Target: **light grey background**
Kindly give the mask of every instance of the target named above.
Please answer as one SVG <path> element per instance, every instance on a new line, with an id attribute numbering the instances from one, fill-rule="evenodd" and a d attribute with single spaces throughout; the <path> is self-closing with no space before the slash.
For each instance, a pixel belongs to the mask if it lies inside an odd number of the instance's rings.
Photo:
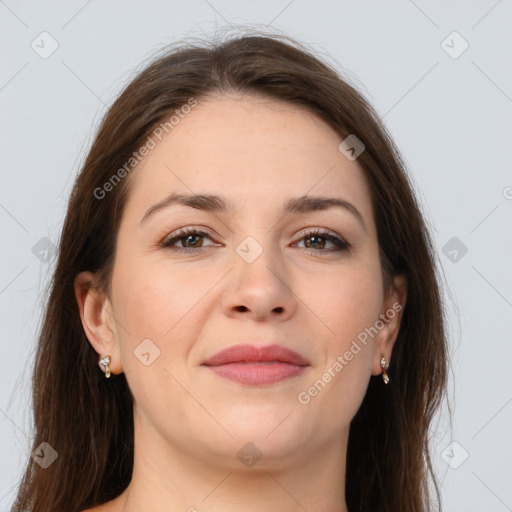
<path id="1" fill-rule="evenodd" d="M 442 482 L 445 512 L 503 512 L 512 509 L 511 463 L 512 387 L 512 348 L 509 323 L 512 311 L 512 236 L 512 176 L 510 169 L 512 102 L 512 1 L 374 1 L 294 0 L 247 2 L 220 0 L 110 2 L 76 0 L 47 2 L 0 0 L 0 45 L 1 167 L 0 212 L 2 247 L 0 258 L 1 347 L 0 368 L 0 510 L 9 510 L 29 450 L 30 420 L 30 372 L 41 313 L 41 300 L 55 260 L 45 263 L 40 241 L 44 236 L 57 243 L 70 188 L 100 118 L 136 66 L 164 44 L 186 36 L 208 36 L 230 24 L 254 25 L 285 32 L 331 59 L 370 100 L 391 131 L 409 167 L 432 230 L 453 300 L 449 307 L 453 375 L 449 384 L 455 419 L 452 437 L 445 415 L 440 416 L 437 430 L 432 433 L 436 470 Z M 33 41 L 39 52 L 50 49 L 51 39 L 39 35 L 45 30 L 58 42 L 58 49 L 45 60 L 31 47 Z M 461 244 L 468 248 L 462 256 Z"/>

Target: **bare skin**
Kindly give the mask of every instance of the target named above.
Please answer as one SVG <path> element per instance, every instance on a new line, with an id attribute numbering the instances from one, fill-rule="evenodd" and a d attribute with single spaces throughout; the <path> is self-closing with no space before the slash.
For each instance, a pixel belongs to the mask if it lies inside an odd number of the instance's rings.
<path id="1" fill-rule="evenodd" d="M 91 272 L 81 272 L 74 283 L 84 330 L 99 358 L 111 353 L 113 374 L 125 373 L 134 397 L 135 455 L 132 482 L 118 498 L 86 512 L 175 512 L 219 512 L 277 510 L 285 512 L 347 512 L 344 490 L 348 428 L 364 397 L 371 376 L 381 374 L 381 355 L 389 362 L 400 325 L 401 311 L 388 315 L 394 304 L 405 307 L 407 282 L 398 275 L 390 292 L 383 290 L 376 229 L 370 195 L 361 167 L 338 150 L 341 139 L 328 125 L 309 112 L 279 101 L 247 97 L 216 97 L 201 101 L 148 155 L 129 178 L 134 180 L 119 230 L 110 298 L 94 287 Z M 281 344 L 301 354 L 311 363 L 302 374 L 273 384 L 257 387 L 222 378 L 201 364 L 207 358 L 236 343 Z M 233 203 L 233 211 L 210 212 L 178 204 L 155 212 L 141 223 L 146 210 L 172 193 L 216 194 Z M 345 207 L 283 214 L 285 201 L 306 195 L 345 199 L 356 207 L 363 221 Z M 350 349 L 359 334 L 375 324 L 385 314 L 383 325 L 338 372 L 332 372 L 333 364 Z M 191 250 L 185 254 L 159 244 L 182 227 L 195 227 L 208 235 L 184 235 L 173 247 Z M 249 235 L 263 252 L 249 264 L 236 249 Z M 263 456 L 250 468 L 236 454 L 250 442 Z M 351 243 L 350 249 L 334 251 L 336 244 L 322 235 L 307 234 L 318 229 Z M 145 339 L 153 362 L 146 366 L 133 352 Z M 305 393 L 330 367 L 332 377 L 314 396 Z"/>

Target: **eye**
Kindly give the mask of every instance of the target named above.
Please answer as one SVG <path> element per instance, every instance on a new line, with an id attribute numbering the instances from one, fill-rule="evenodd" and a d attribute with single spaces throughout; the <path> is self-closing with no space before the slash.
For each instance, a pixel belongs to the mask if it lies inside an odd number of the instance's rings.
<path id="1" fill-rule="evenodd" d="M 317 229 L 309 231 L 303 232 L 302 231 L 300 241 L 305 241 L 305 248 L 309 249 L 312 248 L 311 253 L 315 253 L 315 255 L 323 255 L 322 253 L 328 253 L 348 250 L 351 246 L 351 244 L 342 239 L 342 238 L 327 231 Z M 329 242 L 335 246 L 329 249 L 325 249 L 326 242 Z"/>
<path id="2" fill-rule="evenodd" d="M 193 228 L 184 228 L 175 233 L 170 237 L 166 238 L 160 245 L 165 248 L 169 248 L 175 251 L 189 253 L 194 252 L 206 246 L 202 245 L 201 239 L 206 237 L 211 239 L 209 233 Z M 175 242 L 182 242 L 182 247 L 176 247 Z"/>
<path id="3" fill-rule="evenodd" d="M 305 249 L 309 249 L 309 252 L 316 255 L 325 255 L 323 254 L 350 250 L 351 244 L 342 239 L 342 238 L 327 231 L 319 229 L 304 231 L 300 234 L 299 242 L 305 241 Z M 202 240 L 206 238 L 212 240 L 211 235 L 207 232 L 194 228 L 183 228 L 165 239 L 159 246 L 175 251 L 185 253 L 196 253 L 201 249 L 208 247 L 203 244 Z M 325 249 L 326 243 L 332 243 L 333 247 Z M 181 243 L 181 247 L 175 244 Z M 210 248 L 215 244 L 209 244 Z"/>

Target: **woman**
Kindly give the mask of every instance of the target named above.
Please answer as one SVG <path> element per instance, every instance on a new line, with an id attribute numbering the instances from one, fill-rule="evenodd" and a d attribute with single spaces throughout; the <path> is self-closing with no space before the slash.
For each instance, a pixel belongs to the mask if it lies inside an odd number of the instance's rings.
<path id="1" fill-rule="evenodd" d="M 440 496 L 429 453 L 429 426 L 445 392 L 447 369 L 445 319 L 433 245 L 400 155 L 375 112 L 358 91 L 307 50 L 289 38 L 261 35 L 232 38 L 222 44 L 177 46 L 152 62 L 128 85 L 107 113 L 72 191 L 59 248 L 59 256 L 40 336 L 34 374 L 35 448 L 18 493 L 14 510 L 39 512 L 224 511 L 431 511 L 434 504 L 429 479 Z"/>

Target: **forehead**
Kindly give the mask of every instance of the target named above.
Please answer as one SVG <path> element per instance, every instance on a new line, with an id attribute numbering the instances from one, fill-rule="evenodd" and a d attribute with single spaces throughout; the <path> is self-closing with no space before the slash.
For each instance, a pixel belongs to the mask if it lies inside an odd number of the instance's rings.
<path id="1" fill-rule="evenodd" d="M 323 120 L 303 108 L 272 99 L 243 96 L 238 98 L 215 97 L 202 100 L 158 141 L 155 146 L 131 174 L 132 186 L 126 209 L 142 214 L 147 208 L 172 192 L 221 194 L 240 206 L 267 208 L 279 207 L 290 197 L 297 197 L 308 194 L 341 197 L 353 203 L 370 223 L 372 208 L 364 171 L 356 161 L 349 161 L 338 149 L 342 138 Z"/>

